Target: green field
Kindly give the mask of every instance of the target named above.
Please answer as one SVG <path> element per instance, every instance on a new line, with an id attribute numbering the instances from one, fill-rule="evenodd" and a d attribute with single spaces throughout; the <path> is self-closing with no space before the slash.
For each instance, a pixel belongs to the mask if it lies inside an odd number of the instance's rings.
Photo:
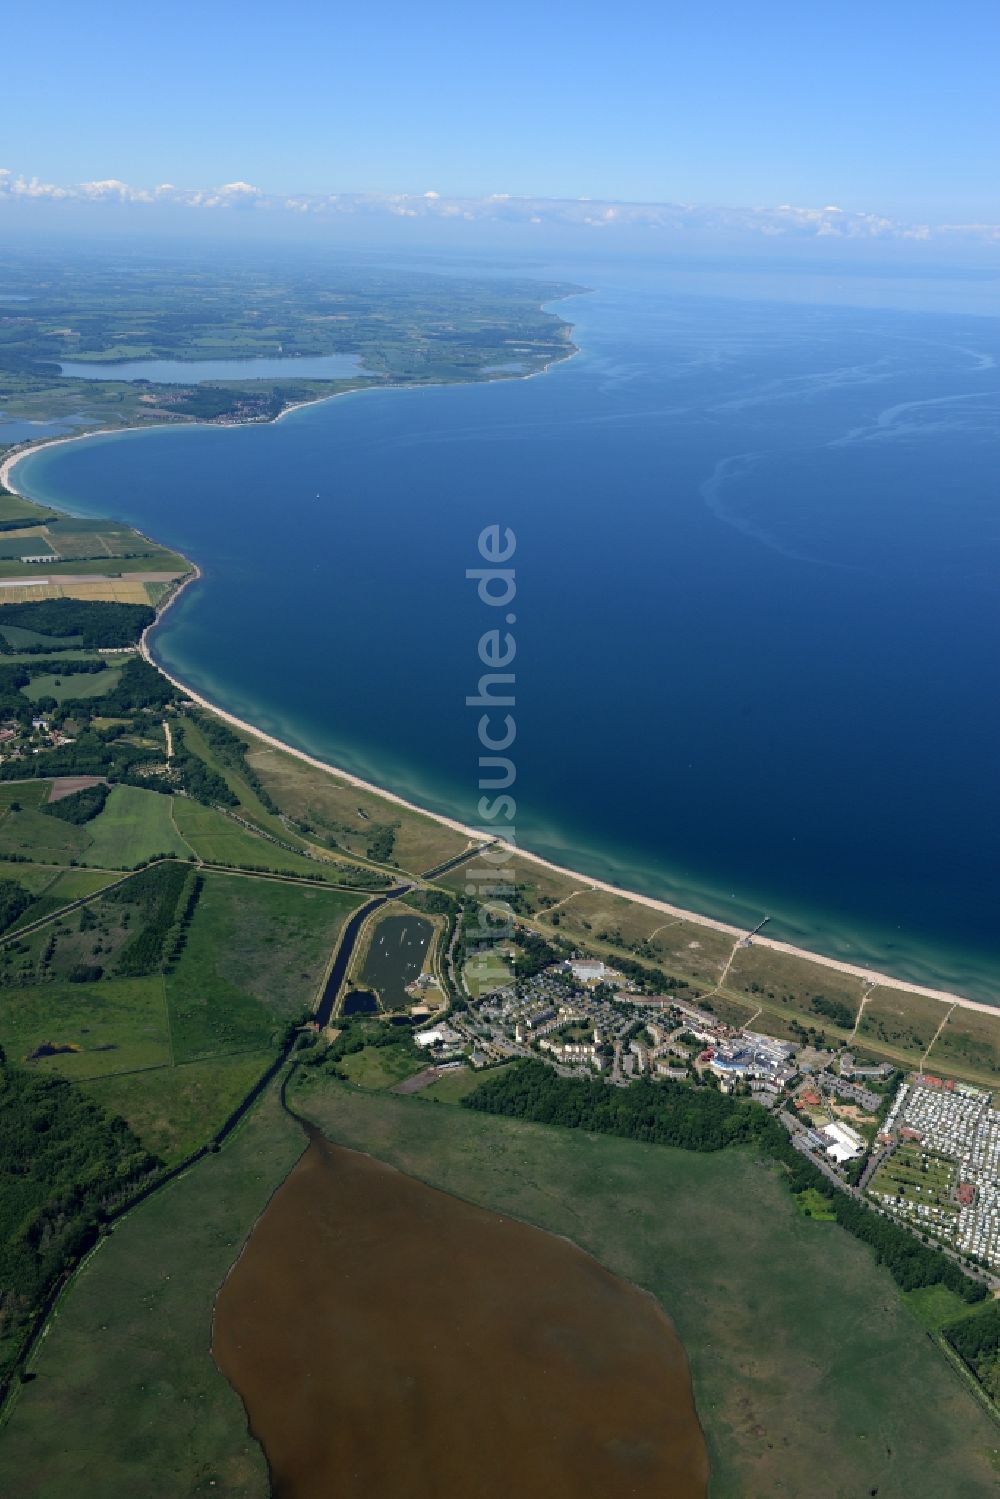
<path id="1" fill-rule="evenodd" d="M 65 872 L 60 867 L 23 863 L 19 861 L 0 860 L 0 879 L 15 880 L 37 897 Z M 95 870 L 92 877 L 101 878 Z M 4 815 L 0 813 L 0 825 Z"/>
<path id="2" fill-rule="evenodd" d="M 43 864 L 67 865 L 80 860 L 92 843 L 90 831 L 100 819 L 96 819 L 87 826 L 76 826 L 52 816 L 30 805 L 26 797 L 20 797 L 21 811 L 7 810 L 0 818 L 0 860 L 15 855 Z M 102 859 L 87 859 L 91 863 L 102 864 Z"/>
<path id="3" fill-rule="evenodd" d="M 221 1127 L 274 1059 L 272 1051 L 220 1057 L 133 1073 L 111 1075 L 82 1084 L 87 1092 L 111 1114 L 123 1117 L 148 1149 L 172 1166 L 200 1147 Z"/>
<path id="4" fill-rule="evenodd" d="M 511 964 L 503 954 L 495 950 L 489 950 L 474 954 L 464 963 L 463 976 L 470 994 L 475 998 L 494 989 L 502 987 L 510 983 L 513 977 L 513 969 Z"/>
<path id="5" fill-rule="evenodd" d="M 876 1267 L 868 1251 L 834 1226 L 802 1218 L 776 1174 L 737 1150 L 704 1155 L 483 1116 L 410 1098 L 346 1088 L 308 1071 L 292 1099 L 340 1143 L 363 1149 L 439 1187 L 570 1237 L 614 1270 L 655 1292 L 671 1315 L 687 1348 L 713 1466 L 712 1499 L 798 1499 L 812 1494 L 849 1499 L 876 1491 L 880 1499 L 979 1499 L 998 1484 L 1000 1433 L 921 1330 L 886 1272 Z"/>
<path id="6" fill-rule="evenodd" d="M 223 813 L 187 798 L 177 798 L 174 802 L 174 818 L 185 843 L 207 862 L 266 869 L 312 877 L 322 874 L 332 878 L 337 867 L 311 860 L 254 834 Z"/>
<path id="7" fill-rule="evenodd" d="M 930 1332 L 937 1333 L 944 1327 L 967 1317 L 977 1315 L 986 1303 L 970 1304 L 943 1285 L 936 1284 L 905 1293 L 904 1298 L 911 1312 L 922 1326 Z"/>
<path id="8" fill-rule="evenodd" d="M 88 699 L 102 696 L 116 687 L 121 675 L 121 665 L 107 667 L 98 672 L 66 675 L 61 676 L 57 672 L 35 676 L 28 687 L 24 689 L 25 695 L 33 702 L 38 702 L 44 697 L 52 697 L 60 705 L 70 699 Z"/>
<path id="9" fill-rule="evenodd" d="M 254 1221 L 298 1157 L 305 1143 L 301 1130 L 280 1112 L 271 1093 L 218 1154 L 209 1157 L 123 1220 L 87 1262 L 37 1351 L 31 1370 L 37 1377 L 19 1390 L 0 1438 L 0 1493 L 21 1499 L 209 1499 L 267 1499 L 269 1485 L 261 1451 L 247 1434 L 243 1405 L 214 1365 L 209 1352 L 214 1297 Z"/>
<path id="10" fill-rule="evenodd" d="M 807 1217 L 820 1221 L 835 1222 L 836 1218 L 828 1199 L 815 1188 L 809 1188 L 797 1194 L 795 1199 L 802 1216 Z M 955 1296 L 956 1301 L 961 1299 Z"/>
<path id="11" fill-rule="evenodd" d="M 484 1074 L 466 1067 L 449 1070 L 439 1079 L 414 1095 L 418 1099 L 431 1102 L 456 1103 L 476 1089 L 484 1081 Z M 488 1076 L 495 1077 L 506 1071 L 506 1067 L 499 1067 L 490 1070 Z"/>
<path id="12" fill-rule="evenodd" d="M 103 811 L 84 827 L 90 842 L 82 861 L 107 868 L 131 868 L 141 861 L 163 854 L 173 854 L 183 859 L 190 854 L 190 848 L 176 830 L 171 815 L 174 798 L 135 787 L 118 785 L 113 787 Z"/>
<path id="13" fill-rule="evenodd" d="M 228 1114 L 242 1077 L 248 1089 L 280 1042 L 287 1025 L 312 1010 L 346 916 L 358 905 L 357 897 L 325 887 L 304 887 L 211 872 L 203 876 L 203 887 L 179 957 L 169 973 L 136 978 L 115 977 L 121 947 L 138 929 L 140 911 L 118 900 L 97 900 L 84 913 L 75 911 L 0 950 L 0 1041 L 13 1060 L 24 1061 L 43 1043 L 66 1049 L 31 1061 L 29 1066 L 78 1080 L 164 1068 L 148 1085 L 149 1097 L 141 1100 L 148 1083 L 139 1079 L 122 1092 L 138 1132 L 150 1126 L 158 1141 L 203 1139 Z M 95 982 L 69 982 L 69 975 L 78 962 L 101 964 L 105 974 Z M 181 1064 L 215 1059 L 220 1074 L 213 1083 L 211 1068 L 195 1072 Z M 69 871 L 57 881 L 92 878 L 89 871 Z"/>
<path id="14" fill-rule="evenodd" d="M 70 559 L 44 565 L 42 576 L 57 581 L 62 577 L 107 577 L 118 578 L 121 574 L 164 573 L 182 575 L 190 570 L 189 565 L 177 554 L 164 549 L 128 558 L 103 556 L 99 559 L 83 560 Z M 0 559 L 0 577 L 33 579 L 39 577 L 39 565 L 27 564 L 9 559 Z"/>
<path id="15" fill-rule="evenodd" d="M 0 950 L 0 981 L 9 986 L 68 981 L 77 973 L 77 983 L 100 981 L 102 976 L 113 977 L 118 971 L 118 955 L 138 929 L 132 918 L 140 913 L 129 908 L 133 901 L 119 898 L 137 889 L 137 880 L 129 881 L 119 893 L 89 901 L 85 909 L 62 911 L 75 888 L 82 895 L 87 884 L 120 883 L 113 875 L 72 869 L 57 876 L 38 902 L 24 913 L 22 928 L 35 913 L 42 918 L 50 905 L 57 913 L 36 930 L 19 934 L 16 942 L 7 942 Z M 88 971 L 85 979 L 76 972 L 82 966 Z M 17 933 L 17 924 L 10 931 Z"/>
<path id="16" fill-rule="evenodd" d="M 376 1048 L 367 1046 L 363 1051 L 346 1055 L 338 1065 L 353 1085 L 368 1090 L 388 1089 L 419 1071 L 426 1065 L 425 1060 L 413 1056 L 411 1051 L 389 1047 Z"/>
<path id="17" fill-rule="evenodd" d="M 82 868 L 62 870 L 13 864 L 0 866 L 0 876 L 16 880 L 36 895 L 35 902 L 3 933 L 4 937 L 14 936 L 25 927 L 56 913 L 75 900 L 95 893 L 119 877 L 113 873 Z M 9 875 L 4 875 L 3 870 L 10 870 Z"/>
<path id="18" fill-rule="evenodd" d="M 0 521 L 18 520 L 25 526 L 36 526 L 54 514 L 49 507 L 40 505 L 19 495 L 0 491 Z"/>
<path id="19" fill-rule="evenodd" d="M 0 879 L 14 880 L 35 897 L 33 903 L 3 933 L 4 939 L 14 936 L 23 928 L 58 911 L 74 900 L 96 892 L 116 878 L 114 874 L 103 871 L 59 868 L 5 862 L 0 864 Z"/>
<path id="20" fill-rule="evenodd" d="M 21 1064 L 42 1044 L 76 1048 L 32 1061 L 31 1068 L 76 1079 L 166 1064 L 172 1059 L 162 978 L 154 978 L 108 979 L 92 984 L 52 982 L 21 987 L 5 985 L 0 998 L 0 1042 L 11 1060 Z"/>
<path id="21" fill-rule="evenodd" d="M 51 782 L 43 780 L 35 780 L 28 782 L 0 782 L 0 818 L 14 804 L 18 803 L 23 807 L 39 807 L 47 802 L 51 788 Z"/>
<path id="22" fill-rule="evenodd" d="M 396 824 L 391 857 L 400 869 L 417 874 L 461 852 L 468 840 L 452 830 L 419 813 L 398 807 L 270 746 L 254 741 L 247 759 L 274 800 L 291 816 L 316 828 L 333 839 L 350 857 L 367 858 L 374 826 Z"/>
<path id="23" fill-rule="evenodd" d="M 5 625 L 0 629 L 0 633 L 8 644 L 16 649 L 31 646 L 43 645 L 55 651 L 71 648 L 82 643 L 82 636 L 53 636 L 44 634 L 26 627 L 14 625 Z M 29 656 L 28 660 L 37 660 L 37 657 Z"/>
<path id="24" fill-rule="evenodd" d="M 313 889 L 232 875 L 208 874 L 181 958 L 166 980 L 175 1060 L 181 1062 L 211 1054 L 262 1050 L 277 1043 L 289 1021 L 297 1020 L 312 1009 L 346 916 L 360 903 L 359 897 L 321 887 Z"/>

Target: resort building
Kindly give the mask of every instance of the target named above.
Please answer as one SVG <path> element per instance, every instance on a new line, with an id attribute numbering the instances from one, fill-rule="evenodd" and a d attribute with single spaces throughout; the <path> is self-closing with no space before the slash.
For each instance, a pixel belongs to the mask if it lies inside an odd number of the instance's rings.
<path id="1" fill-rule="evenodd" d="M 834 1121 L 822 1128 L 818 1133 L 827 1154 L 831 1156 L 839 1165 L 863 1154 L 866 1148 L 866 1142 L 862 1136 L 840 1121 Z"/>
<path id="2" fill-rule="evenodd" d="M 578 982 L 586 984 L 597 982 L 604 978 L 606 971 L 606 966 L 602 961 L 589 959 L 572 959 L 566 965 Z"/>

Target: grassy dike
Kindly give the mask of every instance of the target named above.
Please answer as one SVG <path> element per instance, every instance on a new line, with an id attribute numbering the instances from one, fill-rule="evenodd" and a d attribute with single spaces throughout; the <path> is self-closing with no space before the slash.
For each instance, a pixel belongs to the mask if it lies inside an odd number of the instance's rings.
<path id="1" fill-rule="evenodd" d="M 257 1444 L 248 1436 L 241 1402 L 215 1367 L 209 1351 L 214 1298 L 252 1225 L 305 1146 L 302 1130 L 282 1111 L 274 1085 L 218 1154 L 210 1155 L 131 1214 L 104 1240 L 72 1283 L 31 1363 L 32 1380 L 17 1392 L 0 1435 L 0 1493 L 26 1499 L 134 1499 L 191 1499 L 205 1494 L 224 1499 L 267 1499 L 267 1470 Z"/>
<path id="2" fill-rule="evenodd" d="M 977 1499 L 994 1488 L 1000 1474 L 1000 1430 L 942 1358 L 890 1279 L 864 1248 L 832 1224 L 803 1218 L 775 1172 L 742 1151 L 699 1154 L 479 1115 L 449 1105 L 351 1088 L 309 1072 L 298 1075 L 289 1100 L 338 1143 L 368 1151 L 435 1186 L 569 1237 L 614 1271 L 656 1293 L 676 1325 L 690 1357 L 697 1403 L 712 1462 L 711 1499 L 800 1499 L 808 1493 L 846 1499 L 877 1492 L 880 1499 Z"/>

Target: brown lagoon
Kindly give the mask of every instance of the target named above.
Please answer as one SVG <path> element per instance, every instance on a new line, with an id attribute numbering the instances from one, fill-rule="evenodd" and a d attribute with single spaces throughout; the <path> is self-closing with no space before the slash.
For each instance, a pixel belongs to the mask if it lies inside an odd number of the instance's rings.
<path id="1" fill-rule="evenodd" d="M 708 1466 L 683 1347 L 655 1299 L 613 1275 L 569 1242 L 457 1199 L 313 1133 L 310 1146 L 257 1225 L 217 1299 L 213 1350 L 217 1363 L 245 1402 L 250 1426 L 268 1458 L 275 1499 L 451 1499 L 458 1495 L 482 1499 L 589 1499 L 693 1499 L 706 1493 Z"/>

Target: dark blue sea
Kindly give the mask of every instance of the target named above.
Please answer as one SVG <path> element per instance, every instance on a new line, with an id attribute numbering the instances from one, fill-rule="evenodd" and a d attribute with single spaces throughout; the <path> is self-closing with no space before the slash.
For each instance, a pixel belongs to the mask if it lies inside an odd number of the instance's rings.
<path id="1" fill-rule="evenodd" d="M 162 662 L 213 700 L 291 742 L 437 810 L 477 821 L 476 714 L 464 705 L 478 678 L 477 639 L 490 620 L 467 579 L 481 528 L 495 522 L 516 532 L 516 836 L 526 846 L 579 869 L 739 922 L 771 914 L 773 934 L 992 999 L 1000 954 L 997 871 L 1000 617 L 1000 320 L 960 310 L 913 311 L 818 300 L 782 299 L 763 282 L 698 281 L 602 268 L 572 277 L 595 290 L 557 305 L 575 325 L 580 354 L 543 376 L 470 387 L 366 391 L 294 413 L 271 426 L 158 430 L 91 440 L 43 452 L 17 469 L 19 488 L 81 513 L 119 515 L 198 560 L 206 576 L 170 613 L 156 643 Z"/>

